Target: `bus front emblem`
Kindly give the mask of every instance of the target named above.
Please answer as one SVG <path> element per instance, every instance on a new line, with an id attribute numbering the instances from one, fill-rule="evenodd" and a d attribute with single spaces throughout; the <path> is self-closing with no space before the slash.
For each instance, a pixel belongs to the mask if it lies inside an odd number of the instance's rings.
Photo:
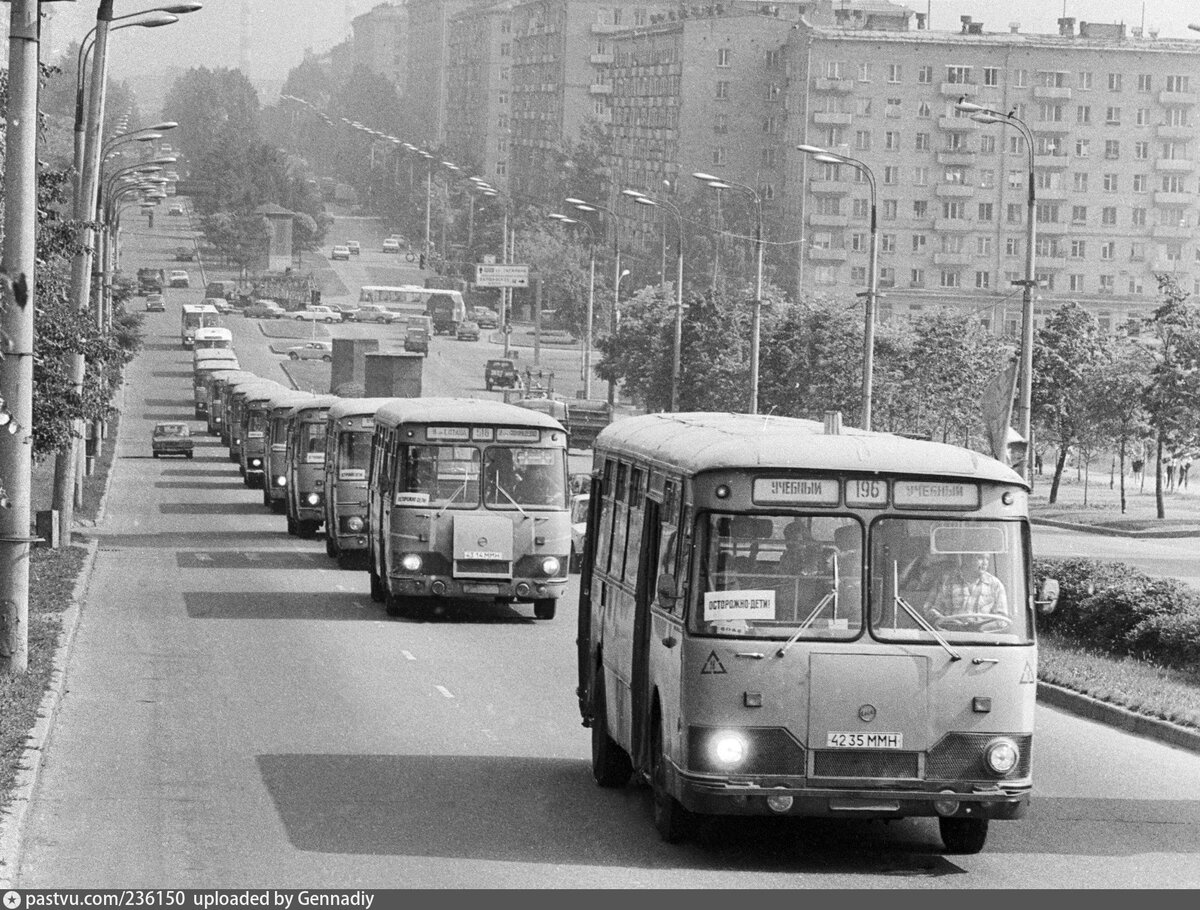
<path id="1" fill-rule="evenodd" d="M 477 545 L 482 548 L 486 546 L 489 540 L 485 537 L 481 536 L 477 541 Z"/>
<path id="2" fill-rule="evenodd" d="M 875 719 L 876 715 L 876 708 L 869 704 L 867 704 L 860 707 L 858 711 L 859 719 L 865 723 L 869 723 Z"/>

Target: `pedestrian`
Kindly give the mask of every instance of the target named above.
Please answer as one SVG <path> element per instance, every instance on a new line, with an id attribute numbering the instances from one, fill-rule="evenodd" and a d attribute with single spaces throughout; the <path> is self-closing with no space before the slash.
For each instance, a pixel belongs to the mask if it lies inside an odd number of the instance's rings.
<path id="1" fill-rule="evenodd" d="M 1140 482 L 1142 477 L 1142 473 L 1144 468 L 1144 459 L 1141 457 L 1134 457 L 1131 464 L 1133 480 Z"/>
<path id="2" fill-rule="evenodd" d="M 1180 460 L 1179 465 L 1179 484 L 1182 489 L 1187 489 L 1188 485 L 1188 475 L 1192 459 L 1191 453 L 1185 453 Z"/>
<path id="3" fill-rule="evenodd" d="M 1175 457 L 1172 455 L 1167 457 L 1164 463 L 1166 480 L 1165 488 L 1170 491 L 1174 485 L 1176 461 Z"/>

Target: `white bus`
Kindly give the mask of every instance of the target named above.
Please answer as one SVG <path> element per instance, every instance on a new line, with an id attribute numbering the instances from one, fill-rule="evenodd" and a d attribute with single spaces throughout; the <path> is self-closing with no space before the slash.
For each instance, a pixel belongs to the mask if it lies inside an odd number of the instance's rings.
<path id="1" fill-rule="evenodd" d="M 219 326 L 204 326 L 196 329 L 193 338 L 193 350 L 212 349 L 232 349 L 232 334 L 229 329 Z"/>
<path id="2" fill-rule="evenodd" d="M 423 287 L 416 285 L 398 286 L 361 286 L 359 304 L 379 304 L 406 321 L 411 316 L 429 316 L 434 318 L 434 331 L 452 333 L 457 329 L 457 324 L 466 320 L 466 307 L 461 293 L 456 290 Z"/>
<path id="3" fill-rule="evenodd" d="M 181 317 L 181 343 L 184 348 L 189 348 L 193 346 L 196 330 L 201 328 L 216 327 L 220 325 L 220 313 L 210 305 L 194 305 L 186 304 L 182 306 Z"/>

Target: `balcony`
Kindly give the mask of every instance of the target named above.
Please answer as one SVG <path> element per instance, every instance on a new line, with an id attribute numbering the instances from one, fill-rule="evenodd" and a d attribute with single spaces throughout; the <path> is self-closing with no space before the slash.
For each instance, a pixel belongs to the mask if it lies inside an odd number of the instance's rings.
<path id="1" fill-rule="evenodd" d="M 1072 96 L 1072 90 L 1068 87 L 1059 87 L 1035 86 L 1033 90 L 1033 95 L 1035 99 L 1042 100 L 1070 100 Z"/>
<path id="2" fill-rule="evenodd" d="M 1062 251 L 1048 254 L 1035 254 L 1035 269 L 1062 269 L 1067 267 L 1066 255 Z"/>
<path id="3" fill-rule="evenodd" d="M 848 226 L 849 220 L 847 215 L 836 214 L 810 213 L 808 217 L 808 222 L 810 226 L 816 227 L 839 228 L 844 228 Z"/>
<path id="4" fill-rule="evenodd" d="M 1155 169 L 1164 172 L 1189 173 L 1195 169 L 1195 162 L 1189 159 L 1179 158 L 1168 159 L 1164 158 L 1155 160 Z"/>
<path id="5" fill-rule="evenodd" d="M 589 85 L 589 94 L 594 95 L 612 95 L 612 86 L 609 84 L 598 83 Z"/>
<path id="6" fill-rule="evenodd" d="M 1156 129 L 1156 137 L 1163 139 L 1175 139 L 1186 140 L 1195 138 L 1196 127 L 1185 125 L 1177 125 L 1159 124 Z"/>
<path id="7" fill-rule="evenodd" d="M 848 126 L 852 123 L 853 115 L 849 113 L 839 112 L 816 112 L 813 116 L 813 122 L 819 125 Z"/>
<path id="8" fill-rule="evenodd" d="M 1179 92 L 1163 90 L 1159 92 L 1158 97 L 1159 103 L 1165 106 L 1175 106 L 1192 105 L 1197 104 L 1200 99 L 1200 94 L 1193 92 Z"/>
<path id="9" fill-rule="evenodd" d="M 1196 196 L 1191 193 L 1183 192 L 1161 191 L 1154 191 L 1154 203 L 1157 205 L 1188 205 L 1193 204 L 1196 200 Z"/>
<path id="10" fill-rule="evenodd" d="M 813 262 L 832 263 L 841 263 L 847 261 L 848 253 L 845 248 L 821 247 L 810 247 L 808 253 L 808 259 Z"/>
<path id="11" fill-rule="evenodd" d="M 843 195 L 850 191 L 852 184 L 846 180 L 829 180 L 814 178 L 809 181 L 809 188 L 812 193 L 816 195 Z"/>
<path id="12" fill-rule="evenodd" d="M 614 55 L 610 53 L 595 53 L 590 55 L 589 62 L 594 65 L 611 65 L 614 61 Z"/>
<path id="13" fill-rule="evenodd" d="M 976 187 L 973 185 L 949 183 L 943 183 L 937 185 L 935 192 L 936 196 L 943 198 L 960 198 L 971 197 L 975 194 Z"/>
<path id="14" fill-rule="evenodd" d="M 1181 225 L 1158 224 L 1153 226 L 1151 233 L 1152 237 L 1156 239 L 1187 239 L 1191 237 L 1193 233 L 1193 229 L 1186 224 Z"/>
<path id="15" fill-rule="evenodd" d="M 978 94 L 979 86 L 970 83 L 944 82 L 940 84 L 940 93 L 944 96 L 973 98 Z"/>
<path id="16" fill-rule="evenodd" d="M 969 149 L 955 149 L 953 150 L 942 150 L 938 152 L 936 157 L 938 164 L 949 166 L 971 166 L 975 164 L 976 160 L 976 151 Z"/>
<path id="17" fill-rule="evenodd" d="M 1070 224 L 1063 222 L 1048 222 L 1038 221 L 1036 229 L 1039 235 L 1064 235 L 1068 233 L 1070 229 Z"/>
<path id="18" fill-rule="evenodd" d="M 1035 193 L 1037 201 L 1059 202 L 1066 201 L 1069 196 L 1069 190 L 1065 187 L 1040 187 L 1035 189 Z"/>
<path id="19" fill-rule="evenodd" d="M 1178 259 L 1173 260 L 1161 257 L 1155 259 L 1150 270 L 1157 273 L 1158 272 L 1174 273 L 1178 271 L 1182 268 L 1182 261 Z"/>
<path id="20" fill-rule="evenodd" d="M 591 33 L 599 35 L 604 34 L 612 34 L 629 28 L 629 26 L 606 23 L 592 23 L 590 29 Z M 539 28 L 537 32 L 542 33 L 548 31 L 557 31 L 557 29 L 549 28 Z"/>
<path id="21" fill-rule="evenodd" d="M 822 77 L 814 80 L 814 91 L 833 92 L 847 94 L 854 92 L 854 81 L 849 79 L 835 79 Z"/>
<path id="22" fill-rule="evenodd" d="M 941 232 L 967 232 L 973 230 L 973 222 L 965 219 L 938 217 L 934 219 L 934 230 Z"/>
<path id="23" fill-rule="evenodd" d="M 964 252 L 934 252 L 933 259 L 935 264 L 941 266 L 966 266 L 970 265 L 973 259 L 972 254 Z"/>
<path id="24" fill-rule="evenodd" d="M 943 116 L 938 118 L 937 124 L 939 129 L 946 131 L 963 132 L 968 132 L 977 130 L 980 125 L 977 121 L 973 120 L 969 117 Z"/>
<path id="25" fill-rule="evenodd" d="M 1034 160 L 1034 164 L 1036 168 L 1057 169 L 1064 169 L 1068 167 L 1070 163 L 1070 157 L 1065 155 L 1035 155 Z"/>
<path id="26" fill-rule="evenodd" d="M 1048 120 L 1044 121 L 1038 121 L 1028 124 L 1034 133 L 1066 134 L 1071 132 L 1073 128 L 1073 124 L 1065 120 L 1059 121 Z"/>

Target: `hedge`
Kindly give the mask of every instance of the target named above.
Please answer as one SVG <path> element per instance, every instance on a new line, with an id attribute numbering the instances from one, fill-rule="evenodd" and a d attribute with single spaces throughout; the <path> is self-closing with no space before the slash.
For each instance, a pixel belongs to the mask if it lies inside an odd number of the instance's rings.
<path id="1" fill-rule="evenodd" d="M 1035 585 L 1048 576 L 1058 579 L 1061 590 L 1057 607 L 1053 613 L 1039 615 L 1039 626 L 1071 639 L 1082 645 L 1117 655 L 1128 655 L 1178 669 L 1195 669 L 1200 666 L 1200 592 L 1174 579 L 1155 578 L 1127 564 L 1077 558 L 1061 560 L 1034 560 Z"/>

